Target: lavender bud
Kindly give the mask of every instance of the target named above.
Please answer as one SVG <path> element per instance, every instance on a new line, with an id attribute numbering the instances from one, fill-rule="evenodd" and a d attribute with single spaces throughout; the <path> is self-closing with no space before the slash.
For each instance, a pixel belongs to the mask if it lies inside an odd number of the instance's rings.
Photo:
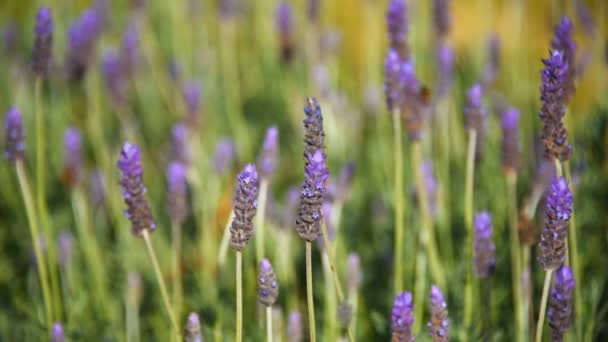
<path id="1" fill-rule="evenodd" d="M 277 126 L 272 126 L 267 130 L 265 138 L 263 144 L 263 148 L 261 153 L 258 159 L 258 167 L 260 170 L 262 177 L 269 178 L 273 174 L 276 169 L 278 162 L 277 163 L 278 155 L 278 144 L 279 134 Z"/>
<path id="2" fill-rule="evenodd" d="M 127 210 L 125 210 L 125 216 L 130 220 L 132 225 L 131 230 L 135 236 L 141 236 L 144 230 L 151 232 L 156 229 L 156 224 L 152 215 L 149 203 L 145 198 L 147 190 L 143 183 L 143 168 L 141 162 L 141 157 L 139 147 L 131 144 L 127 141 L 123 145 L 117 165 L 121 173 L 121 178 L 120 182 L 122 195 L 127 206 Z"/>
<path id="3" fill-rule="evenodd" d="M 464 109 L 465 119 L 465 125 L 467 130 L 475 130 L 476 134 L 476 159 L 480 159 L 483 153 L 483 146 L 487 129 L 487 122 L 488 116 L 487 111 L 482 102 L 483 92 L 482 86 L 479 84 L 475 84 L 467 90 L 467 103 Z"/>
<path id="4" fill-rule="evenodd" d="M 126 84 L 120 58 L 114 49 L 105 52 L 102 58 L 102 71 L 106 87 L 112 101 L 115 106 L 120 107 L 124 105 L 126 100 L 125 91 L 126 93 Z"/>
<path id="5" fill-rule="evenodd" d="M 64 137 L 64 162 L 63 181 L 68 187 L 73 188 L 81 184 L 83 177 L 83 168 L 81 136 L 77 128 L 71 127 L 66 130 Z"/>
<path id="6" fill-rule="evenodd" d="M 362 280 L 362 274 L 359 255 L 355 253 L 350 253 L 347 258 L 347 263 L 346 282 L 348 289 L 353 292 L 358 290 L 360 288 Z"/>
<path id="7" fill-rule="evenodd" d="M 454 59 L 455 59 L 453 50 L 447 43 L 442 43 L 437 50 L 437 65 L 438 69 L 437 76 L 438 77 L 437 84 L 437 97 L 442 98 L 446 96 L 451 88 L 453 83 L 454 73 Z"/>
<path id="8" fill-rule="evenodd" d="M 300 194 L 299 212 L 296 221 L 297 230 L 301 238 L 310 242 L 316 240 L 320 234 L 320 223 L 323 216 L 322 205 L 323 207 L 323 198 L 326 188 L 326 183 L 329 176 L 329 172 L 326 165 L 325 157 L 320 149 L 313 154 L 308 154 L 308 160 L 305 173 L 305 179 L 302 185 L 302 190 Z"/>
<path id="9" fill-rule="evenodd" d="M 172 130 L 171 151 L 173 159 L 178 161 L 184 165 L 190 165 L 190 157 L 188 151 L 188 129 L 185 123 L 178 123 L 173 126 Z"/>
<path id="10" fill-rule="evenodd" d="M 575 284 L 574 276 L 570 267 L 563 265 L 557 270 L 554 285 L 550 292 L 550 299 L 547 313 L 548 321 L 552 334 L 552 340 L 556 342 L 560 342 L 564 341 L 564 335 L 569 328 L 572 322 L 572 295 Z"/>
<path id="11" fill-rule="evenodd" d="M 290 62 L 293 56 L 294 49 L 293 38 L 293 18 L 291 5 L 287 2 L 282 2 L 277 6 L 275 14 L 276 28 L 278 33 L 281 52 L 281 60 L 284 62 Z"/>
<path id="12" fill-rule="evenodd" d="M 92 8 L 84 11 L 80 17 L 69 27 L 68 34 L 68 43 L 67 70 L 69 79 L 79 81 L 84 77 L 87 67 L 93 57 L 95 50 L 95 46 L 100 30 L 99 19 L 97 14 Z"/>
<path id="13" fill-rule="evenodd" d="M 138 66 L 140 57 L 139 52 L 139 35 L 135 23 L 130 23 L 127 27 L 123 35 L 121 48 L 119 56 L 121 68 L 123 73 L 123 78 L 128 79 L 133 77 Z"/>
<path id="14" fill-rule="evenodd" d="M 5 124 L 6 130 L 6 143 L 4 155 L 5 158 L 10 161 L 16 161 L 19 159 L 23 159 L 25 155 L 25 140 L 24 133 L 23 118 L 20 112 L 16 107 L 12 107 L 6 114 Z"/>
<path id="15" fill-rule="evenodd" d="M 482 279 L 491 276 L 494 272 L 496 263 L 495 252 L 495 246 L 492 240 L 492 219 L 489 213 L 485 211 L 476 214 L 474 222 L 475 231 L 474 252 L 474 256 L 475 274 Z"/>
<path id="16" fill-rule="evenodd" d="M 258 301 L 262 304 L 266 306 L 272 306 L 276 301 L 278 297 L 279 293 L 279 289 L 277 279 L 271 264 L 268 260 L 264 258 L 260 263 L 259 267 L 258 286 Z"/>
<path id="17" fill-rule="evenodd" d="M 184 338 L 185 342 L 203 342 L 203 336 L 202 336 L 200 320 L 198 314 L 194 312 L 189 314 L 185 329 Z"/>
<path id="18" fill-rule="evenodd" d="M 545 270 L 556 269 L 564 263 L 566 252 L 566 241 L 568 225 L 572 211 L 573 199 L 572 194 L 564 177 L 555 178 L 547 191 L 545 209 L 545 223 L 541 233 L 539 245 L 540 253 L 538 258 L 540 263 Z"/>
<path id="19" fill-rule="evenodd" d="M 236 156 L 236 149 L 233 139 L 226 137 L 222 137 L 218 142 L 216 146 L 213 162 L 215 172 L 220 175 L 227 173 L 233 166 Z"/>
<path id="20" fill-rule="evenodd" d="M 442 39 L 446 37 L 449 33 L 451 24 L 450 9 L 450 0 L 433 0 L 433 13 L 436 35 Z"/>
<path id="21" fill-rule="evenodd" d="M 432 338 L 433 342 L 445 342 L 449 341 L 449 324 L 447 306 L 441 291 L 436 285 L 433 285 L 431 289 L 430 300 L 431 320 L 427 324 L 430 330 L 430 334 Z"/>
<path id="22" fill-rule="evenodd" d="M 51 342 L 64 342 L 67 340 L 66 339 L 63 328 L 60 322 L 55 322 L 53 325 L 51 332 Z"/>
<path id="23" fill-rule="evenodd" d="M 391 322 L 392 338 L 392 342 L 413 342 L 415 338 L 412 331 L 412 326 L 414 321 L 413 308 L 413 295 L 409 292 L 406 291 L 396 295 L 392 309 L 392 324 Z"/>
<path id="24" fill-rule="evenodd" d="M 502 153 L 502 164 L 504 169 L 511 172 L 517 172 L 520 163 L 519 122 L 519 112 L 516 108 L 512 107 L 503 112 L 501 121 L 502 135 L 502 143 L 501 147 Z"/>
<path id="25" fill-rule="evenodd" d="M 300 312 L 296 311 L 291 311 L 288 316 L 287 335 L 287 340 L 290 342 L 299 342 L 303 341 L 303 331 L 302 316 Z"/>
<path id="26" fill-rule="evenodd" d="M 234 188 L 233 203 L 234 218 L 230 227 L 231 237 L 230 246 L 237 251 L 242 251 L 253 235 L 253 218 L 256 213 L 257 207 L 258 187 L 259 183 L 257 170 L 253 164 L 247 164 L 244 168 L 241 173 L 237 175 L 237 181 Z"/>
<path id="27" fill-rule="evenodd" d="M 565 106 L 567 87 L 567 74 L 570 67 L 568 63 L 564 58 L 563 53 L 559 51 L 552 51 L 549 59 L 542 60 L 545 67 L 542 73 L 541 99 L 542 105 L 539 115 L 543 125 L 542 141 L 545 147 L 545 154 L 549 157 L 555 158 L 563 161 L 568 160 L 572 152 L 572 146 L 567 143 L 568 133 L 562 122 L 565 112 Z"/>
<path id="28" fill-rule="evenodd" d="M 307 166 L 308 164 L 308 156 L 313 154 L 319 149 L 325 158 L 325 150 L 324 139 L 325 135 L 323 127 L 323 118 L 319 104 L 315 98 L 308 98 L 306 107 L 304 109 L 306 117 L 303 121 L 305 131 L 304 142 L 304 156 Z"/>
<path id="29" fill-rule="evenodd" d="M 555 28 L 555 34 L 551 42 L 551 48 L 555 51 L 562 51 L 564 63 L 568 66 L 565 72 L 563 87 L 562 89 L 565 103 L 568 103 L 575 90 L 575 86 L 574 81 L 576 73 L 575 67 L 576 63 L 575 61 L 577 46 L 573 39 L 573 27 L 572 23 L 567 16 L 563 16 L 560 21 L 560 22 Z"/>
<path id="30" fill-rule="evenodd" d="M 389 36 L 390 48 L 396 50 L 400 59 L 405 60 L 409 59 L 409 48 L 407 44 L 408 23 L 407 18 L 407 9 L 405 0 L 391 0 L 388 5 L 386 16 L 387 30 Z"/>
<path id="31" fill-rule="evenodd" d="M 173 223 L 180 225 L 184 223 L 187 213 L 187 208 L 186 197 L 187 193 L 186 176 L 186 169 L 184 165 L 179 162 L 175 161 L 170 163 L 167 169 L 167 175 L 168 189 L 166 210 L 168 215 Z"/>
<path id="32" fill-rule="evenodd" d="M 198 126 L 200 121 L 201 101 L 201 92 L 199 84 L 195 81 L 191 81 L 184 86 L 183 93 L 184 102 L 186 106 L 188 120 L 189 124 L 194 127 Z"/>
<path id="33" fill-rule="evenodd" d="M 43 6 L 39 8 L 36 18 L 35 33 L 35 41 L 32 54 L 32 67 L 34 72 L 37 77 L 42 77 L 47 76 L 51 54 L 54 27 L 51 10 L 47 7 Z"/>
<path id="34" fill-rule="evenodd" d="M 58 240 L 58 244 L 59 248 L 58 252 L 59 260 L 59 264 L 63 269 L 67 269 L 72 262 L 73 258 L 73 252 L 74 238 L 72 234 L 68 231 L 64 231 L 59 232 Z"/>

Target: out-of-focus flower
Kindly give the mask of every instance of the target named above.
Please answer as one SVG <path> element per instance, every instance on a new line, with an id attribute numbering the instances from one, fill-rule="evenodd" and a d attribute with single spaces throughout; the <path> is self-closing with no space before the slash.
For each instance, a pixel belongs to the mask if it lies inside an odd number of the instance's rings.
<path id="1" fill-rule="evenodd" d="M 289 2 L 284 1 L 277 6 L 275 14 L 276 28 L 278 33 L 281 52 L 281 60 L 284 62 L 290 62 L 293 56 L 294 45 L 293 42 L 293 19 L 292 8 Z"/>
<path id="2" fill-rule="evenodd" d="M 189 314 L 185 329 L 185 333 L 184 336 L 185 342 L 203 342 L 203 336 L 202 336 L 200 320 L 198 314 L 193 312 Z"/>
<path id="3" fill-rule="evenodd" d="M 51 11 L 48 7 L 43 6 L 39 8 L 36 18 L 35 35 L 35 41 L 32 54 L 32 66 L 34 73 L 37 77 L 42 77 L 46 76 L 48 72 L 51 55 L 54 27 Z"/>
<path id="4" fill-rule="evenodd" d="M 274 172 L 278 164 L 278 148 L 279 132 L 277 126 L 272 126 L 267 130 L 263 144 L 262 151 L 258 159 L 258 167 L 263 178 L 269 178 Z"/>
<path id="5" fill-rule="evenodd" d="M 299 342 L 303 341 L 303 331 L 302 316 L 299 311 L 291 311 L 288 317 L 287 334 L 287 338 L 289 342 Z"/>
<path id="6" fill-rule="evenodd" d="M 102 71 L 107 90 L 114 105 L 118 107 L 124 105 L 126 98 L 126 84 L 119 56 L 115 50 L 107 50 L 102 57 Z"/>
<path id="7" fill-rule="evenodd" d="M 430 334 L 432 338 L 433 342 L 445 342 L 449 341 L 449 324 L 447 306 L 441 291 L 435 284 L 431 287 L 430 302 L 431 318 L 427 325 L 430 330 Z"/>
<path id="8" fill-rule="evenodd" d="M 481 278 L 486 278 L 490 276 L 494 273 L 496 263 L 495 252 L 495 246 L 492 240 L 492 219 L 489 213 L 484 211 L 477 214 L 474 221 L 475 233 L 474 250 L 475 254 L 474 256 L 475 274 Z"/>
<path id="9" fill-rule="evenodd" d="M 73 188 L 81 184 L 83 179 L 83 170 L 82 147 L 81 136 L 79 130 L 73 127 L 69 127 L 64 134 L 64 162 L 63 181 L 68 187 Z"/>
<path id="10" fill-rule="evenodd" d="M 100 33 L 100 21 L 98 15 L 94 9 L 86 9 L 77 20 L 72 23 L 68 30 L 68 54 L 66 60 L 66 65 L 68 76 L 71 80 L 81 80 L 85 75 L 87 67 L 92 61 L 95 51 L 95 45 Z"/>
<path id="11" fill-rule="evenodd" d="M 361 285 L 363 276 L 362 275 L 360 258 L 357 253 L 350 253 L 347 258 L 347 264 L 346 283 L 349 291 L 355 291 L 359 289 Z"/>
<path id="12" fill-rule="evenodd" d="M 219 175 L 222 175 L 226 173 L 232 168 L 235 161 L 236 155 L 236 149 L 234 141 L 228 137 L 222 137 L 217 143 L 213 160 L 214 171 Z"/>
<path id="13" fill-rule="evenodd" d="M 16 107 L 12 107 L 6 114 L 5 125 L 6 142 L 4 156 L 7 160 L 14 161 L 24 158 L 25 154 L 25 135 L 24 131 L 23 118 L 20 111 Z"/>
<path id="14" fill-rule="evenodd" d="M 467 130 L 474 130 L 476 133 L 476 159 L 480 159 L 483 154 L 483 149 L 488 123 L 487 124 L 488 116 L 487 111 L 482 101 L 483 93 L 483 87 L 479 84 L 475 84 L 467 90 L 467 102 L 464 109 L 465 119 L 465 125 Z"/>
<path id="15" fill-rule="evenodd" d="M 410 57 L 410 53 L 407 41 L 408 26 L 409 24 L 407 20 L 407 8 L 405 0 L 391 0 L 389 3 L 386 15 L 387 29 L 391 49 L 395 50 L 401 60 L 408 60 Z"/>
<path id="16" fill-rule="evenodd" d="M 185 123 L 180 122 L 174 125 L 172 129 L 171 136 L 171 149 L 172 159 L 178 161 L 186 166 L 190 164 L 190 158 L 188 146 L 188 128 Z"/>
<path id="17" fill-rule="evenodd" d="M 454 73 L 454 53 L 452 47 L 446 43 L 442 43 L 437 50 L 437 67 L 438 65 L 437 78 L 436 95 L 438 98 L 442 98 L 448 94 L 451 88 L 453 83 Z"/>
<path id="18" fill-rule="evenodd" d="M 505 110 L 502 114 L 501 122 L 502 136 L 502 142 L 501 146 L 502 156 L 502 162 L 503 168 L 509 172 L 517 172 L 520 164 L 519 119 L 519 112 L 516 108 L 512 107 Z"/>
<path id="19" fill-rule="evenodd" d="M 67 340 L 66 339 L 63 328 L 60 322 L 55 322 L 53 325 L 51 332 L 51 342 L 64 342 Z"/>
<path id="20" fill-rule="evenodd" d="M 167 206 L 166 204 L 167 213 L 173 223 L 180 225 L 184 222 L 187 215 L 187 204 L 186 197 L 187 193 L 186 176 L 186 169 L 184 165 L 177 161 L 175 161 L 170 163 L 167 169 L 167 181 L 168 185 L 167 194 Z"/>
<path id="21" fill-rule="evenodd" d="M 69 268 L 69 266 L 72 262 L 73 258 L 74 246 L 74 237 L 68 230 L 64 230 L 59 233 L 58 240 L 58 244 L 59 248 L 58 252 L 59 260 L 59 265 L 64 269 Z"/>
<path id="22" fill-rule="evenodd" d="M 433 0 L 433 11 L 434 27 L 437 35 L 440 39 L 444 39 L 449 33 L 451 27 L 450 4 L 450 0 Z"/>

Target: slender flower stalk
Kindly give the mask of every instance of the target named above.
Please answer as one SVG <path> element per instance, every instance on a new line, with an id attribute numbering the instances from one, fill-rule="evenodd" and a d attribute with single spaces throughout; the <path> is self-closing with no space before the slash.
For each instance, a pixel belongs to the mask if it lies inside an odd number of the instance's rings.
<path id="1" fill-rule="evenodd" d="M 257 260 L 262 260 L 265 248 L 265 234 L 266 230 L 265 223 L 265 215 L 268 193 L 269 181 L 277 166 L 278 152 L 278 129 L 275 125 L 268 129 L 263 143 L 263 147 L 257 163 L 261 176 L 258 203 L 260 212 L 256 217 L 256 221 L 255 223 L 257 234 L 255 241 L 256 253 Z"/>
<path id="2" fill-rule="evenodd" d="M 184 340 L 186 342 L 203 342 L 203 336 L 202 336 L 200 320 L 198 314 L 194 312 L 189 314 L 185 329 Z"/>
<path id="3" fill-rule="evenodd" d="M 392 333 L 392 342 L 413 342 L 415 339 L 412 329 L 413 321 L 414 323 L 413 306 L 414 306 L 412 293 L 406 291 L 396 295 L 392 309 L 391 329 Z"/>
<path id="4" fill-rule="evenodd" d="M 428 325 L 433 342 L 445 342 L 449 341 L 449 324 L 447 306 L 441 291 L 435 284 L 431 287 L 430 302 L 431 320 L 426 324 Z"/>
<path id="5" fill-rule="evenodd" d="M 547 311 L 548 321 L 552 334 L 552 340 L 558 342 L 564 341 L 564 337 L 572 322 L 572 296 L 575 285 L 574 277 L 571 268 L 563 264 L 556 272 L 556 276 L 554 285 L 550 292 L 550 300 L 549 307 Z"/>

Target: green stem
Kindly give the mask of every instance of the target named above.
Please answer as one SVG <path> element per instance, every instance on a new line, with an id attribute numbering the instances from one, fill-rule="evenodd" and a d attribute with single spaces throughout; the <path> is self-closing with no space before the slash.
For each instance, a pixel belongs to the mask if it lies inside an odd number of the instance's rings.
<path id="1" fill-rule="evenodd" d="M 402 259 L 404 232 L 404 213 L 403 190 L 403 177 L 402 142 L 402 132 L 400 118 L 400 111 L 396 109 L 392 111 L 393 123 L 393 129 L 394 175 L 394 197 L 395 215 L 394 219 L 395 223 L 394 252 L 394 290 L 396 294 L 403 289 L 403 268 Z"/>
<path id="2" fill-rule="evenodd" d="M 335 289 L 335 281 L 333 281 L 331 268 L 328 255 L 327 253 L 322 253 L 323 272 L 325 283 L 324 281 L 325 291 L 325 301 L 324 305 L 325 311 L 325 317 L 333 318 L 337 310 L 337 295 Z M 324 340 L 333 341 L 336 339 L 336 326 L 337 320 L 333 319 L 327 319 L 324 328 L 325 333 Z"/>
<path id="3" fill-rule="evenodd" d="M 267 305 L 266 310 L 266 322 L 267 338 L 267 342 L 272 342 L 273 340 L 272 318 L 272 307 Z"/>
<path id="4" fill-rule="evenodd" d="M 312 278 L 312 249 L 310 241 L 306 241 L 306 268 L 307 290 L 307 300 L 308 308 L 309 324 L 310 338 L 310 342 L 316 342 L 315 316 L 314 311 L 313 289 Z"/>
<path id="5" fill-rule="evenodd" d="M 578 246 L 576 230 L 576 225 L 575 214 L 576 210 L 572 210 L 571 217 L 569 223 L 569 241 L 570 261 L 576 283 L 580 284 L 584 284 L 584 283 L 581 277 L 580 260 L 579 262 Z M 584 315 L 585 313 L 582 306 L 582 296 L 580 292 L 582 286 L 575 286 L 574 291 L 574 299 L 576 335 L 579 340 L 582 335 L 582 324 L 585 320 Z M 570 184 L 571 177 L 570 168 L 570 164 L 566 162 L 565 167 L 566 180 Z"/>
<path id="6" fill-rule="evenodd" d="M 260 182 L 258 201 L 258 213 L 255 217 L 255 221 L 256 235 L 255 239 L 256 255 L 257 262 L 260 263 L 264 256 L 265 230 L 264 223 L 265 217 L 266 204 L 268 187 L 268 180 L 263 177 Z"/>
<path id="7" fill-rule="evenodd" d="M 472 128 L 469 132 L 469 137 L 467 153 L 467 157 L 464 199 L 464 218 L 467 231 L 466 256 L 465 260 L 466 268 L 466 279 L 464 299 L 464 324 L 465 332 L 470 326 L 472 317 L 473 295 L 473 287 L 472 266 L 471 262 L 473 255 L 473 228 L 472 224 L 473 218 L 473 198 L 474 176 L 476 141 L 476 131 Z"/>
<path id="8" fill-rule="evenodd" d="M 169 299 L 168 293 L 165 284 L 159 264 L 150 239 L 148 230 L 144 229 L 142 233 L 143 238 L 145 242 L 151 262 L 152 262 L 156 278 L 160 288 L 163 302 L 169 316 L 172 326 L 177 337 L 178 341 L 181 340 L 180 334 L 180 330 L 171 305 Z"/>
<path id="9" fill-rule="evenodd" d="M 220 248 L 218 258 L 218 264 L 220 268 L 225 264 L 225 261 L 229 244 L 230 236 L 230 226 L 232 221 L 234 217 L 234 211 L 232 210 L 227 221 L 225 226 L 224 231 L 220 245 Z"/>
<path id="10" fill-rule="evenodd" d="M 517 175 L 513 170 L 506 173 L 507 180 L 509 216 L 511 261 L 512 273 L 511 272 L 513 295 L 515 316 L 516 338 L 517 341 L 525 341 L 527 335 L 525 331 L 525 319 L 522 301 L 524 298 L 521 287 L 521 278 L 522 272 L 519 243 L 518 238 L 518 223 L 517 204 L 516 193 Z"/>
<path id="11" fill-rule="evenodd" d="M 535 342 L 542 342 L 542 333 L 544 320 L 549 290 L 551 282 L 551 278 L 553 270 L 549 269 L 550 270 L 546 270 L 544 283 L 542 295 L 541 299 L 539 315 L 537 323 L 536 334 Z"/>
<path id="12" fill-rule="evenodd" d="M 240 251 L 236 251 L 236 342 L 242 342 L 242 281 L 242 254 Z"/>
<path id="13" fill-rule="evenodd" d="M 173 258 L 172 266 L 173 270 L 172 275 L 172 280 L 174 312 L 180 317 L 182 301 L 182 295 L 181 272 L 180 268 L 181 266 L 180 258 L 181 254 L 181 228 L 180 224 L 176 222 L 172 222 L 171 228 L 172 234 L 172 248 Z"/>
<path id="14" fill-rule="evenodd" d="M 423 324 L 422 317 L 424 311 L 424 307 L 426 288 L 426 256 L 424 252 L 419 247 L 416 259 L 415 295 L 414 316 L 414 321 L 413 332 L 419 332 L 422 324 Z"/>
<path id="15" fill-rule="evenodd" d="M 40 243 L 40 236 L 35 208 L 32 196 L 23 163 L 21 160 L 17 160 L 15 166 L 18 179 L 24 202 L 31 235 L 35 253 L 39 278 L 41 285 L 43 298 L 45 309 L 45 316 L 48 328 L 50 331 L 53 320 L 47 271 L 43 253 Z"/>

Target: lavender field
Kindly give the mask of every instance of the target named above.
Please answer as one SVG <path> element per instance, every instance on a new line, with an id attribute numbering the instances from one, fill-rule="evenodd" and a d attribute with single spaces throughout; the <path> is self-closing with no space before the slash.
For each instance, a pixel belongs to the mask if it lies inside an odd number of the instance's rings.
<path id="1" fill-rule="evenodd" d="M 187 341 L 329 341 L 536 341 L 608 341 L 608 2 L 601 0 L 254 0 L 1 0 L 0 6 L 0 150 L 0 341 Z"/>

